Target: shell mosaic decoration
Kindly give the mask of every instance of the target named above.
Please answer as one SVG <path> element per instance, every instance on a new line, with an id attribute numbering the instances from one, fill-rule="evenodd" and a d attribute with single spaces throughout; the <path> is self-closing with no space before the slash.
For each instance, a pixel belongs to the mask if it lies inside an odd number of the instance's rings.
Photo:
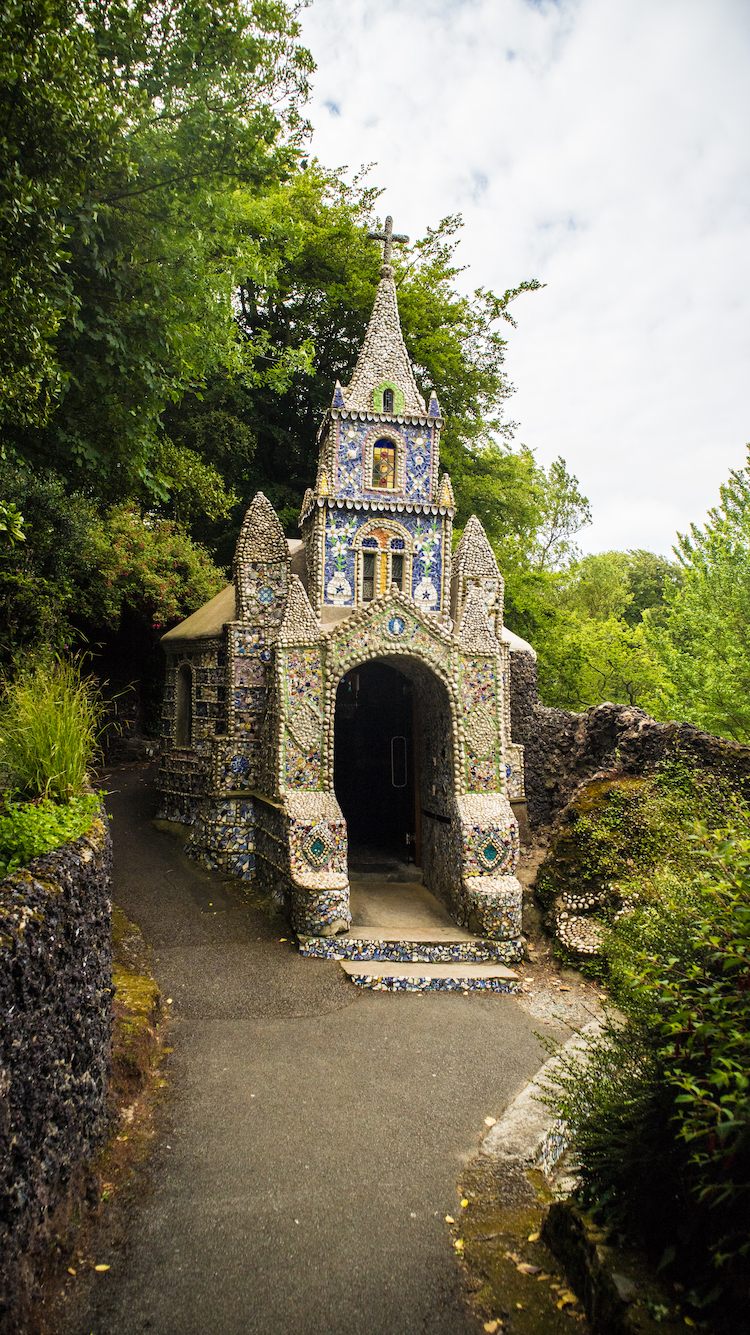
<path id="1" fill-rule="evenodd" d="M 385 252 L 372 315 L 350 383 L 336 385 L 318 434 L 319 462 L 316 484 L 307 490 L 300 515 L 301 540 L 287 540 L 269 500 L 259 492 L 244 517 L 235 554 L 232 585 L 162 639 L 168 661 L 160 777 L 161 817 L 192 826 L 186 851 L 205 865 L 257 883 L 290 913 L 304 954 L 327 958 L 415 960 L 408 943 L 374 942 L 351 937 L 346 823 L 334 792 L 334 731 L 337 689 L 343 675 L 374 659 L 398 669 L 411 683 L 421 718 L 422 865 L 425 884 L 460 922 L 483 941 L 430 946 L 427 961 L 518 960 L 521 952 L 521 888 L 514 874 L 518 853 L 518 825 L 510 802 L 523 802 L 523 748 L 510 741 L 509 648 L 503 637 L 503 579 L 479 519 L 471 517 L 453 553 L 455 503 L 450 478 L 439 471 L 439 442 L 443 419 L 435 391 L 425 398 L 417 386 L 401 332 L 390 249 L 397 238 L 389 218 L 381 234 Z M 444 978 L 434 987 L 466 986 Z"/>

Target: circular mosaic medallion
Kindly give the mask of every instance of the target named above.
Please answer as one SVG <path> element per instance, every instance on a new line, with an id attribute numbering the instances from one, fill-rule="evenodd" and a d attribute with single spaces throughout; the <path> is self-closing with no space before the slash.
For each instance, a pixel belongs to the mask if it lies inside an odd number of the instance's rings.
<path id="1" fill-rule="evenodd" d="M 406 628 L 406 624 L 402 617 L 394 616 L 388 622 L 388 630 L 391 635 L 396 636 L 401 636 L 404 632 Z"/>
<path id="2" fill-rule="evenodd" d="M 249 760 L 243 755 L 237 755 L 232 758 L 230 765 L 232 772 L 238 775 L 243 775 L 247 773 L 249 769 Z"/>
<path id="3" fill-rule="evenodd" d="M 275 595 L 272 589 L 266 586 L 260 588 L 257 594 L 258 601 L 264 605 L 269 605 L 274 602 Z"/>
<path id="4" fill-rule="evenodd" d="M 270 662 L 272 655 L 270 650 L 266 648 L 261 650 L 259 655 L 261 660 L 265 663 Z"/>

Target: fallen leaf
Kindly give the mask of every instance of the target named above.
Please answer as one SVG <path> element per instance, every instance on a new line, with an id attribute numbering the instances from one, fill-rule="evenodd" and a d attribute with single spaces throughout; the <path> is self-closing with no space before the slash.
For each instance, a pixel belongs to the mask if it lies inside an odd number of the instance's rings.
<path id="1" fill-rule="evenodd" d="M 280 943 L 288 942 L 287 941 L 288 939 L 286 938 L 281 938 L 279 939 Z"/>
<path id="2" fill-rule="evenodd" d="M 94 1266 L 95 1271 L 101 1272 L 110 1270 L 110 1266 L 107 1264 L 98 1264 Z"/>
<path id="3" fill-rule="evenodd" d="M 461 1239 L 456 1239 L 454 1242 L 454 1248 L 459 1251 L 462 1251 L 464 1248 L 464 1241 Z"/>
<path id="4" fill-rule="evenodd" d="M 560 1297 L 556 1307 L 561 1308 L 565 1305 L 570 1304 L 578 1304 L 578 1299 L 576 1295 L 569 1291 L 565 1290 L 560 1293 Z"/>
<path id="5" fill-rule="evenodd" d="M 521 1273 L 529 1275 L 537 1274 L 541 1267 L 526 1263 L 519 1263 L 516 1268 Z"/>
<path id="6" fill-rule="evenodd" d="M 496 1123 L 497 1119 L 491 1117 L 487 1117 L 483 1120 L 488 1127 L 493 1127 Z"/>
<path id="7" fill-rule="evenodd" d="M 520 1257 L 516 1254 L 512 1252 L 505 1252 L 505 1258 L 510 1260 L 516 1265 L 520 1263 Z"/>
<path id="8" fill-rule="evenodd" d="M 166 1003 L 164 1003 L 168 1005 L 173 1004 L 173 1000 L 171 997 L 166 999 Z"/>
<path id="9" fill-rule="evenodd" d="M 462 1208 L 467 1208 L 469 1203 L 468 1199 L 462 1199 L 460 1203 Z"/>
<path id="10" fill-rule="evenodd" d="M 537 1282 L 542 1281 L 548 1281 L 551 1277 L 547 1272 L 543 1272 L 537 1275 Z"/>
<path id="11" fill-rule="evenodd" d="M 499 1321 L 495 1320 L 484 1323 L 483 1329 L 489 1335 L 495 1335 L 499 1327 Z"/>
<path id="12" fill-rule="evenodd" d="M 534 1242 L 538 1240 L 540 1236 L 540 1232 L 536 1231 L 529 1235 L 527 1241 Z"/>
<path id="13" fill-rule="evenodd" d="M 684 1320 L 685 1324 L 691 1327 L 695 1327 L 695 1322 L 689 1317 L 685 1315 Z"/>
<path id="14" fill-rule="evenodd" d="M 445 1222 L 451 1223 L 451 1224 L 455 1222 L 454 1218 L 450 1215 L 446 1215 L 445 1218 Z"/>
<path id="15" fill-rule="evenodd" d="M 74 1276 L 76 1275 L 76 1270 L 70 1267 L 68 1267 L 68 1273 Z"/>
<path id="16" fill-rule="evenodd" d="M 523 1310 L 523 1306 L 522 1304 L 517 1302 L 516 1304 L 516 1308 L 519 1310 Z"/>

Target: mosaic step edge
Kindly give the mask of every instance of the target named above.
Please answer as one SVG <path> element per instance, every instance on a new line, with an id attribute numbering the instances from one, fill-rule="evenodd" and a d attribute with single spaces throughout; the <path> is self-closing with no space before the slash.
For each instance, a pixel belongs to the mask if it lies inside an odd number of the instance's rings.
<path id="1" fill-rule="evenodd" d="M 500 993 L 518 993 L 521 989 L 520 980 L 513 981 L 495 978 L 491 979 L 479 978 L 455 978 L 445 977 L 435 978 L 378 976 L 371 974 L 348 974 L 349 980 L 357 986 L 371 990 L 381 990 L 393 992 L 453 991 L 465 993 L 472 991 Z"/>
<path id="2" fill-rule="evenodd" d="M 523 944 L 519 941 L 506 941 L 446 942 L 439 943 L 361 939 L 346 939 L 299 936 L 299 952 L 305 956 L 335 960 L 388 961 L 404 963 L 492 963 L 515 964 L 523 959 Z"/>

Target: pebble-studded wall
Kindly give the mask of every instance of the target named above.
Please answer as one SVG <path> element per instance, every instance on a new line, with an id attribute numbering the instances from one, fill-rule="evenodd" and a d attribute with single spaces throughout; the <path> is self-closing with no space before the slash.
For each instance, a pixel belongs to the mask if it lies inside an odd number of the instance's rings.
<path id="1" fill-rule="evenodd" d="M 109 1131 L 108 1099 L 112 1000 L 112 965 L 110 884 L 111 844 L 106 818 L 96 820 L 89 834 L 35 861 L 0 882 L 0 1078 L 2 1082 L 2 1115 L 0 1119 L 0 1249 L 4 1287 L 0 1308 L 0 1329 L 17 1331 L 16 1317 L 32 1289 L 35 1263 L 49 1243 L 51 1221 L 81 1172 L 105 1142 Z"/>

